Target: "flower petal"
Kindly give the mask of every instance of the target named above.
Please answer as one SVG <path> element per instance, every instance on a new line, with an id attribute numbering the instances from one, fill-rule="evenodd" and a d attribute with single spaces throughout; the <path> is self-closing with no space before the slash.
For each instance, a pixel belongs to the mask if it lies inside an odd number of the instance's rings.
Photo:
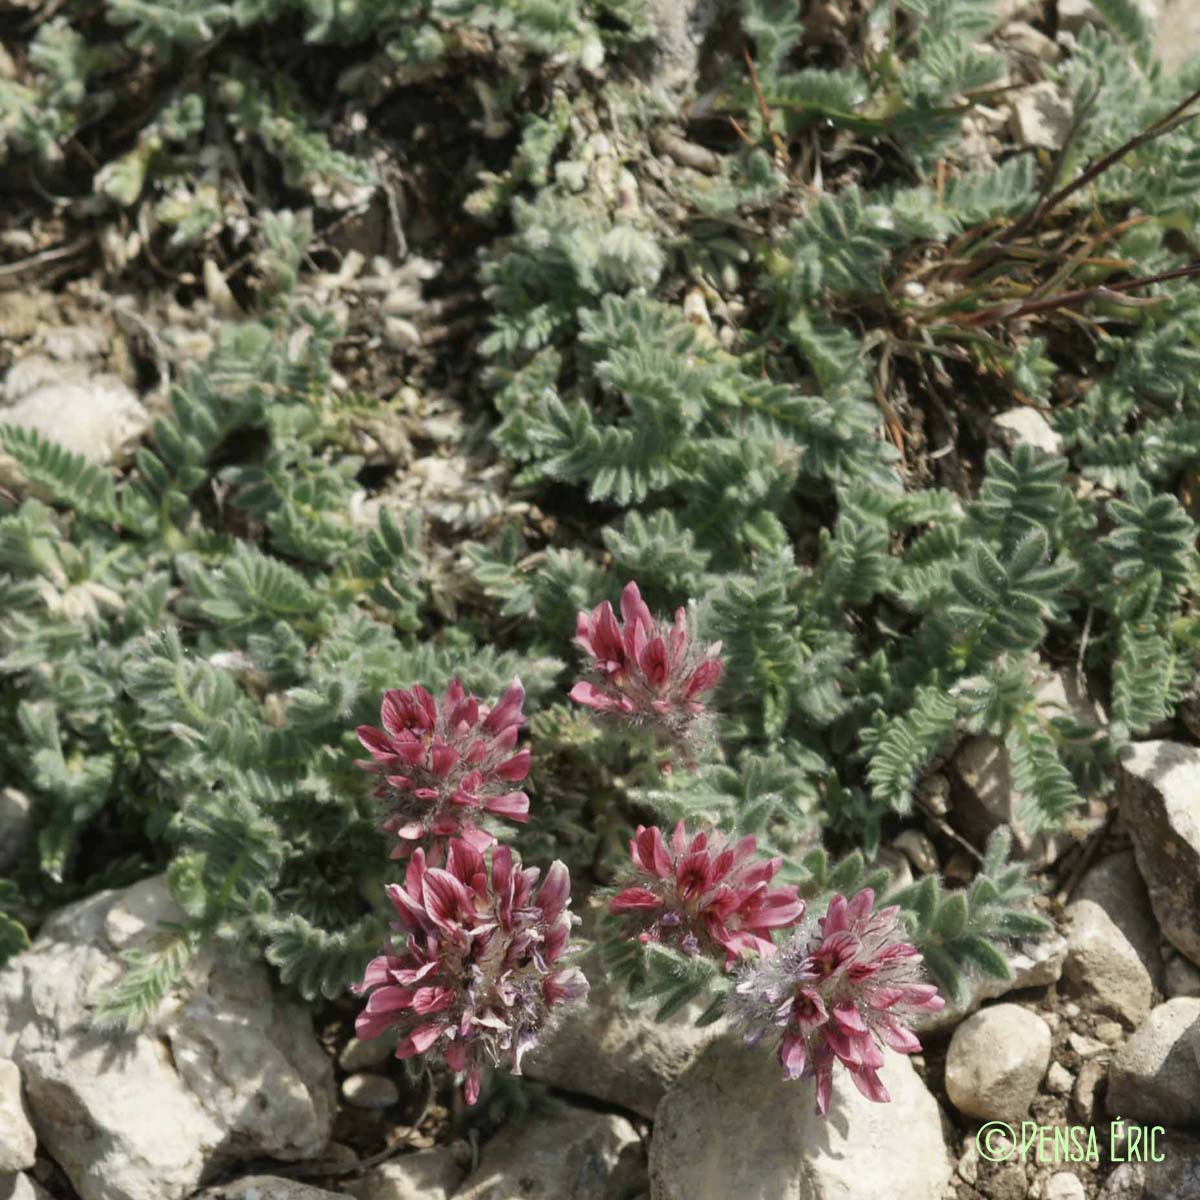
<path id="1" fill-rule="evenodd" d="M 624 889 L 611 899 L 609 905 L 610 914 L 618 915 L 628 912 L 657 909 L 663 906 L 663 900 L 653 892 L 645 888 L 635 886 Z"/>
<path id="2" fill-rule="evenodd" d="M 784 1079 L 793 1080 L 800 1076 L 805 1066 L 807 1057 L 806 1044 L 803 1038 L 792 1035 L 785 1035 L 782 1041 L 779 1052 L 779 1061 L 784 1070 Z"/>
<path id="3" fill-rule="evenodd" d="M 424 908 L 430 920 L 441 929 L 449 931 L 458 926 L 461 921 L 473 915 L 473 906 L 470 895 L 463 883 L 445 870 L 435 868 L 425 871 L 423 883 Z"/>
<path id="4" fill-rule="evenodd" d="M 529 811 L 529 797 L 524 791 L 515 791 L 499 796 L 485 799 L 483 806 L 484 810 L 493 815 L 502 816 L 520 822 L 528 821 Z"/>
<path id="5" fill-rule="evenodd" d="M 515 755 L 499 764 L 495 769 L 495 773 L 499 778 L 509 782 L 518 782 L 526 778 L 529 773 L 531 757 L 529 749 L 523 749 Z"/>
<path id="6" fill-rule="evenodd" d="M 395 1053 L 395 1058 L 402 1059 L 411 1057 L 425 1053 L 437 1040 L 441 1033 L 443 1026 L 436 1024 L 429 1024 L 415 1028 L 409 1035 L 398 1042 Z"/>
<path id="7" fill-rule="evenodd" d="M 521 726 L 524 722 L 522 708 L 526 694 L 519 678 L 514 678 L 513 682 L 503 695 L 500 701 L 483 722 L 483 728 L 490 733 L 496 733 L 511 726 Z"/>
<path id="8" fill-rule="evenodd" d="M 609 696 L 597 689 L 591 682 L 581 681 L 574 685 L 568 695 L 575 702 L 600 711 L 612 711 L 621 707 L 619 700 Z"/>
<path id="9" fill-rule="evenodd" d="M 554 922 L 562 911 L 570 895 L 570 876 L 566 865 L 559 859 L 552 863 L 538 892 L 537 903 L 541 911 L 543 920 L 548 923 Z"/>

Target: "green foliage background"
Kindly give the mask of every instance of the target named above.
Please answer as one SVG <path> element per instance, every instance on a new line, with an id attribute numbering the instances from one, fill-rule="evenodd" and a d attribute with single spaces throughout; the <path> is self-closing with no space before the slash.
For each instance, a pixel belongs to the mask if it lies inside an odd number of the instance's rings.
<path id="1" fill-rule="evenodd" d="M 1058 155 L 1010 144 L 992 168 L 972 170 L 960 150 L 963 117 L 1003 96 L 1011 64 L 985 41 L 997 20 L 988 0 L 863 2 L 840 49 L 812 45 L 793 2 L 727 4 L 709 32 L 689 118 L 656 81 L 652 17 L 627 0 L 411 0 L 331 6 L 316 0 L 66 2 L 23 43 L 0 87 L 0 151 L 16 188 L 46 180 L 75 195 L 74 220 L 152 215 L 150 243 L 168 264 L 251 262 L 243 297 L 255 315 L 224 327 L 211 360 L 181 378 L 132 464 L 101 470 L 29 432 L 0 426 L 25 483 L 0 506 L 0 777 L 35 800 L 36 845 L 0 893 L 0 957 L 14 950 L 51 905 L 164 868 L 188 920 L 133 966 L 104 1017 L 133 1022 L 149 1011 L 207 937 L 265 955 L 306 997 L 337 997 L 381 939 L 380 883 L 391 877 L 352 728 L 375 719 L 382 689 L 451 680 L 493 697 L 516 672 L 528 687 L 535 750 L 533 822 L 515 838 L 530 860 L 566 857 L 580 886 L 609 882 L 633 822 L 684 817 L 758 835 L 812 895 L 862 882 L 880 842 L 911 815 L 921 779 L 970 731 L 1004 741 L 1031 831 L 1061 827 L 1089 796 L 1104 796 L 1121 743 L 1161 727 L 1198 688 L 1193 486 L 1200 463 L 1200 293 L 1188 278 L 1144 284 L 1131 304 L 1114 285 L 1184 267 L 1196 259 L 1198 123 L 1175 119 L 1085 186 L 1048 208 L 1056 188 L 1169 112 L 1200 82 L 1200 67 L 1165 77 L 1134 5 L 1114 2 L 1045 73 L 1071 105 L 1071 136 Z M 496 477 L 502 500 L 454 524 L 430 509 L 391 504 L 345 436 L 363 412 L 386 410 L 393 397 L 334 393 L 344 333 L 310 288 L 339 218 L 380 201 L 390 158 L 438 154 L 443 251 L 468 257 L 481 302 L 468 342 L 469 379 L 410 363 L 419 386 L 445 388 L 466 419 L 463 447 Z M 662 777 L 567 705 L 575 611 L 616 595 L 632 577 L 659 611 L 695 597 L 702 633 L 726 648 L 719 745 L 699 772 Z M 931 877 L 898 896 L 940 981 L 960 990 L 965 970 L 1005 971 L 997 946 L 1044 926 L 1021 906 L 1030 889 L 1000 834 L 969 891 L 948 893 Z M 1033 702 L 1036 667 L 1082 665 L 1111 716 L 1103 731 L 1047 715 Z M 1062 455 L 991 445 L 990 417 L 1018 403 L 1039 409 L 1061 437 Z M 702 986 L 666 955 L 611 964 L 670 1008 Z M 364 479 L 384 500 L 366 527 L 352 513 Z M 1075 289 L 1080 302 L 1025 309 Z"/>

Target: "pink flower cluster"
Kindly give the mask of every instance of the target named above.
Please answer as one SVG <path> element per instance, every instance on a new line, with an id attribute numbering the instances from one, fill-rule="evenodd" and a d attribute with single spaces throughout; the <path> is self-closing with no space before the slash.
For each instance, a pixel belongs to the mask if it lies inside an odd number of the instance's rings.
<path id="1" fill-rule="evenodd" d="M 727 970 L 742 957 L 774 953 L 771 931 L 792 925 L 802 917 L 805 908 L 794 886 L 769 886 L 782 861 L 779 857 L 767 860 L 755 858 L 756 843 L 752 835 L 727 848 L 720 834 L 687 833 L 682 820 L 676 827 L 668 847 L 659 828 L 639 826 L 629 846 L 637 876 L 619 890 L 610 903 L 610 913 L 641 918 L 640 940 L 666 943 L 690 955 L 723 953 Z"/>
<path id="2" fill-rule="evenodd" d="M 403 887 L 392 885 L 386 890 L 397 915 L 401 943 L 371 962 L 355 992 L 371 994 L 355 1025 L 358 1038 L 370 1039 L 395 1026 L 400 1034 L 395 1056 L 436 1055 L 456 1072 L 464 1072 L 467 1103 L 478 1099 L 482 1066 L 503 1064 L 519 1075 L 522 1055 L 534 1044 L 557 1004 L 586 998 L 588 983 L 577 967 L 561 965 L 575 917 L 569 912 L 570 879 L 565 865 L 555 861 L 539 888 L 537 868 L 520 869 L 508 847 L 498 846 L 490 852 L 490 872 L 480 851 L 458 838 L 451 840 L 445 869 L 427 866 L 423 849 L 412 852 Z"/>
<path id="3" fill-rule="evenodd" d="M 522 711 L 525 693 L 518 678 L 490 710 L 454 680 L 440 703 L 423 687 L 384 692 L 380 729 L 365 725 L 356 729 L 360 741 L 373 757 L 356 765 L 383 778 L 377 792 L 390 808 L 381 828 L 399 838 L 391 857 L 406 858 L 420 844 L 429 844 L 431 856 L 440 862 L 447 837 L 461 837 L 479 851 L 497 840 L 474 823 L 480 811 L 520 822 L 528 821 L 529 795 L 510 786 L 525 779 L 530 769 L 530 750 L 514 750 L 524 718 Z"/>
<path id="4" fill-rule="evenodd" d="M 706 705 L 698 698 L 716 686 L 723 672 L 719 642 L 700 650 L 695 644 L 684 607 L 677 609 L 671 626 L 653 617 L 635 582 L 629 582 L 623 591 L 620 604 L 624 625 L 618 623 L 611 604 L 605 600 L 590 613 L 578 613 L 576 640 L 589 655 L 592 678 L 575 684 L 569 698 L 599 712 L 614 715 L 634 724 L 651 728 L 665 743 L 686 741 L 693 737 Z"/>
<path id="5" fill-rule="evenodd" d="M 874 893 L 867 888 L 849 900 L 836 894 L 814 928 L 806 923 L 777 954 L 747 967 L 738 977 L 731 999 L 732 1015 L 752 1045 L 772 1033 L 779 1037 L 778 1057 L 786 1078 L 815 1078 L 817 1110 L 824 1115 L 829 1107 L 834 1063 L 840 1062 L 849 1072 L 858 1090 L 874 1102 L 888 1102 L 890 1097 L 877 1072 L 883 1064 L 883 1045 L 906 1055 L 920 1050 L 920 1043 L 905 1020 L 922 1011 L 938 1012 L 945 1004 L 935 985 L 922 980 L 919 968 L 922 956 L 901 934 L 897 906 L 874 911 Z"/>

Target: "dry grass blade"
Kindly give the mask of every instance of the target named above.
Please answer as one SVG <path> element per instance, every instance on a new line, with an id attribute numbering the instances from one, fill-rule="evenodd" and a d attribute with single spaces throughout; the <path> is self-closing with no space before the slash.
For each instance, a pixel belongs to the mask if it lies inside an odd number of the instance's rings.
<path id="1" fill-rule="evenodd" d="M 1174 270 L 1112 284 L 1099 285 L 1022 302 L 1015 301 L 968 314 L 947 317 L 951 322 L 970 327 L 977 327 L 1075 306 L 1092 301 L 1119 299 L 1126 305 L 1141 307 L 1161 302 L 1158 298 L 1140 299 L 1128 296 L 1128 292 L 1168 281 L 1200 275 L 1200 263 L 1194 263 Z"/>

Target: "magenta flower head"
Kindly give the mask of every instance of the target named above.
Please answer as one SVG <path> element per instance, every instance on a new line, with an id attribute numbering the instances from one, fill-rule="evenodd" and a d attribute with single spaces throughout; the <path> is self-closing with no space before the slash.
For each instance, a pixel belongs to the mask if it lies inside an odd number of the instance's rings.
<path id="1" fill-rule="evenodd" d="M 563 862 L 553 863 L 539 889 L 537 868 L 522 869 L 507 846 L 497 846 L 490 852 L 490 872 L 481 853 L 462 839 L 451 839 L 445 869 L 427 866 L 423 849 L 413 852 L 403 886 L 391 885 L 386 889 L 399 921 L 393 926 L 403 938 L 370 963 L 362 981 L 351 990 L 371 994 L 356 1023 L 356 1036 L 368 1040 L 395 1026 L 399 1030 L 396 1058 L 431 1055 L 465 1076 L 464 1091 L 469 1104 L 477 1100 L 484 1065 L 505 1065 L 519 1075 L 522 1055 L 536 1043 L 557 1004 L 585 999 L 588 983 L 579 968 L 562 964 L 575 918 L 569 911 L 570 876 Z"/>
<path id="2" fill-rule="evenodd" d="M 752 965 L 741 973 L 730 998 L 731 1015 L 753 1045 L 770 1033 L 779 1036 L 778 1056 L 786 1079 L 815 1078 L 817 1111 L 824 1115 L 829 1107 L 834 1062 L 845 1065 L 859 1091 L 875 1103 L 891 1100 L 876 1071 L 883 1065 L 882 1045 L 908 1055 L 922 1048 L 905 1019 L 921 1011 L 938 1012 L 945 1004 L 936 986 L 921 979 L 921 954 L 901 934 L 896 906 L 873 911 L 874 892 L 867 888 L 848 900 L 835 894 L 824 917 L 797 930 L 790 943 L 771 959 Z"/>
<path id="3" fill-rule="evenodd" d="M 428 843 L 432 861 L 441 862 L 447 838 L 459 836 L 481 851 L 497 840 L 474 823 L 480 811 L 520 822 L 528 821 L 529 795 L 510 786 L 527 778 L 530 765 L 529 749 L 515 750 L 523 715 L 524 690 L 517 678 L 494 708 L 484 706 L 455 679 L 439 704 L 424 687 L 386 691 L 381 706 L 382 729 L 364 725 L 357 728 L 358 738 L 374 759 L 355 764 L 382 778 L 376 794 L 385 800 L 390 811 L 380 827 L 400 839 L 390 857 L 405 858 L 421 843 Z"/>
<path id="4" fill-rule="evenodd" d="M 689 955 L 723 953 L 726 970 L 748 955 L 770 956 L 775 950 L 770 931 L 795 924 L 805 912 L 795 886 L 768 886 L 783 860 L 755 858 L 756 842 L 751 835 L 726 848 L 720 835 L 701 832 L 689 837 L 682 821 L 676 827 L 668 847 L 659 828 L 639 826 L 629 846 L 637 875 L 610 900 L 609 913 L 640 920 L 639 940 L 670 945 Z"/>
<path id="5" fill-rule="evenodd" d="M 695 645 L 685 608 L 678 608 L 670 626 L 652 616 L 634 581 L 624 588 L 620 601 L 624 625 L 619 625 L 610 602 L 605 601 L 589 613 L 578 613 L 576 639 L 590 657 L 591 679 L 576 683 L 570 693 L 571 699 L 605 714 L 612 714 L 633 724 L 652 728 L 662 741 L 685 741 L 691 738 L 706 708 L 700 697 L 717 685 L 723 673 L 719 642 L 701 649 Z"/>

